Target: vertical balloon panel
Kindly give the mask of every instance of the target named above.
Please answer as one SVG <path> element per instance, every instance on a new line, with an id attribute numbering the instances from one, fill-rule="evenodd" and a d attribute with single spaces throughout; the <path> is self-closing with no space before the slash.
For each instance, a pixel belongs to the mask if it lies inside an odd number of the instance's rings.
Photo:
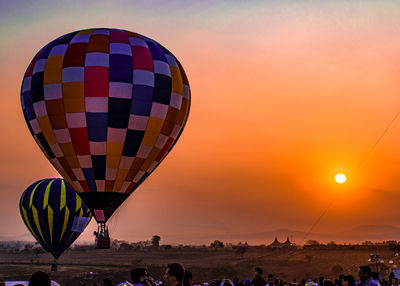
<path id="1" fill-rule="evenodd" d="M 25 74 L 21 90 L 21 102 L 27 124 L 35 140 L 53 165 L 81 197 L 93 212 L 98 222 L 105 223 L 119 206 L 154 170 L 171 150 L 182 132 L 187 121 L 191 100 L 189 83 L 182 66 L 173 54 L 155 41 L 137 33 L 115 29 L 98 28 L 78 31 L 65 35 L 49 43 L 34 57 Z"/>
<path id="2" fill-rule="evenodd" d="M 91 216 L 89 209 L 72 188 L 62 179 L 45 179 L 36 182 L 28 187 L 21 196 L 20 203 L 20 213 L 23 220 L 28 229 L 43 248 L 57 259 L 79 236 L 84 230 L 88 223 L 90 222 Z"/>

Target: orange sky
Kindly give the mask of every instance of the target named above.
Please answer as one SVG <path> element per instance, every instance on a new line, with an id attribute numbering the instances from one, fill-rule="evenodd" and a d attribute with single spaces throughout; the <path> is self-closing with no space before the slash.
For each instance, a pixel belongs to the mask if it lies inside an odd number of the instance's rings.
<path id="1" fill-rule="evenodd" d="M 400 109 L 400 37 L 400 6 L 390 1 L 368 2 L 327 1 L 319 4 L 305 1 L 272 2 L 202 1 L 197 3 L 152 1 L 145 4 L 135 4 L 130 1 L 71 3 L 63 7 L 43 0 L 34 6 L 21 2 L 6 6 L 0 3 L 0 30 L 3 38 L 0 43 L 1 84 L 0 98 L 1 102 L 0 125 L 3 137 L 0 143 L 0 228 L 11 236 L 28 233 L 19 216 L 18 201 L 25 188 L 38 179 L 58 176 L 34 142 L 24 122 L 19 100 L 19 90 L 23 74 L 33 55 L 44 45 L 58 36 L 79 29 L 94 27 L 116 27 L 141 33 L 156 40 L 173 52 L 183 65 L 190 81 L 192 93 L 192 108 L 185 131 L 169 156 L 138 190 L 120 208 L 112 222 L 113 237 L 132 241 L 146 239 L 157 233 L 164 243 L 209 243 L 200 237 L 260 232 L 284 227 L 306 232 L 334 197 L 339 196 L 314 231 L 326 234 L 364 224 L 398 225 L 397 203 L 399 198 L 400 134 L 400 118 L 397 119 L 370 155 L 366 156 L 387 126 Z M 335 173 L 340 171 L 348 174 L 349 182 L 339 186 L 333 180 Z M 83 237 L 91 239 L 91 229 Z"/>

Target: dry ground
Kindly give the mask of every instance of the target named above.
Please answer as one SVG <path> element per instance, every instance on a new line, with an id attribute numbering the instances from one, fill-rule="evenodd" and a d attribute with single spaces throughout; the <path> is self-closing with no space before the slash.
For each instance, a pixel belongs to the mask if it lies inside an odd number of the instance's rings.
<path id="1" fill-rule="evenodd" d="M 72 250 L 66 251 L 59 260 L 59 272 L 49 272 L 52 259 L 49 254 L 40 254 L 38 259 L 32 252 L 24 253 L 0 253 L 0 278 L 7 280 L 28 280 L 31 274 L 39 269 L 49 273 L 52 279 L 57 281 L 63 285 L 76 285 L 84 278 L 84 272 L 94 271 L 94 279 L 90 282 L 99 281 L 106 277 L 111 277 L 114 282 L 120 282 L 129 278 L 129 273 L 131 269 L 145 265 L 149 267 L 150 275 L 157 279 L 161 277 L 165 270 L 167 264 L 173 262 L 180 262 L 188 269 L 192 271 L 194 281 L 211 281 L 215 279 L 230 278 L 237 276 L 242 279 L 253 276 L 255 266 L 262 266 L 266 275 L 271 272 L 283 280 L 290 281 L 295 278 L 300 279 L 307 279 L 322 276 L 333 279 L 338 276 L 332 268 L 340 266 L 345 274 L 350 274 L 357 277 L 359 265 L 368 265 L 369 253 L 377 253 L 377 249 L 373 247 L 369 249 L 359 250 L 350 249 L 330 250 L 295 249 L 271 249 L 260 247 L 251 247 L 246 249 L 245 253 L 239 254 L 236 249 L 189 248 L 145 251 L 141 250 L 133 250 L 117 251 L 112 249 L 108 250 L 94 250 L 80 251 Z M 379 251 L 387 266 L 393 266 L 387 262 L 395 259 L 393 253 L 387 249 L 380 249 Z M 388 275 L 386 271 L 382 271 L 384 275 Z"/>

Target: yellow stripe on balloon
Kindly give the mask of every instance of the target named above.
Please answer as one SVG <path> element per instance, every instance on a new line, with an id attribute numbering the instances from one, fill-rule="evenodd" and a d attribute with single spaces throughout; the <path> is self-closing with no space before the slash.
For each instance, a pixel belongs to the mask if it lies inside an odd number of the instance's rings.
<path id="1" fill-rule="evenodd" d="M 24 207 L 21 204 L 21 208 L 25 224 L 26 224 L 32 234 L 36 239 L 37 240 L 39 241 L 38 237 L 36 235 L 33 230 L 31 226 L 28 218 L 27 213 Z"/>
<path id="2" fill-rule="evenodd" d="M 80 195 L 76 195 L 76 205 L 75 212 L 76 212 L 80 209 L 82 205 L 82 201 L 80 197 L 78 196 Z"/>
<path id="3" fill-rule="evenodd" d="M 65 213 L 63 227 L 59 242 L 60 244 L 61 242 L 66 229 L 68 221 L 69 213 L 69 211 L 67 207 L 65 209 Z"/>
<path id="4" fill-rule="evenodd" d="M 32 206 L 32 210 L 33 216 L 35 223 L 36 226 L 41 236 L 43 241 L 45 241 L 45 239 L 44 239 L 40 225 L 38 214 L 38 212 L 34 206 Z"/>
<path id="5" fill-rule="evenodd" d="M 63 180 L 61 180 L 61 187 L 60 204 L 60 211 L 65 207 L 66 203 L 66 189 L 65 184 Z"/>
<path id="6" fill-rule="evenodd" d="M 42 182 L 41 180 L 34 188 L 31 193 L 29 207 L 32 208 L 33 200 L 33 198 L 35 191 L 37 188 Z"/>
<path id="7" fill-rule="evenodd" d="M 48 208 L 48 223 L 49 227 L 50 241 L 52 243 L 53 227 L 53 211 L 51 207 L 49 205 Z"/>
<path id="8" fill-rule="evenodd" d="M 51 180 L 48 184 L 45 191 L 43 202 L 43 210 L 45 210 L 45 209 L 48 205 L 49 196 L 50 188 L 54 180 Z"/>

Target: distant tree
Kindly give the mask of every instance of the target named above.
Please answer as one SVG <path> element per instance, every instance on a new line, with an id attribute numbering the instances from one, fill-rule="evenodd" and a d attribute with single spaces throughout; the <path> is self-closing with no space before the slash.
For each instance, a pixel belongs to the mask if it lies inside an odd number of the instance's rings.
<path id="1" fill-rule="evenodd" d="M 122 241 L 120 241 L 116 239 L 115 240 L 113 239 L 111 243 L 111 247 L 115 249 L 118 249 L 120 244 Z"/>
<path id="2" fill-rule="evenodd" d="M 160 238 L 161 240 L 160 236 L 156 235 L 155 234 L 152 238 L 151 243 L 154 249 L 155 248 L 159 248 Z"/>
<path id="3" fill-rule="evenodd" d="M 316 240 L 309 240 L 306 242 L 310 245 L 315 246 L 317 246 L 321 244 Z"/>
<path id="4" fill-rule="evenodd" d="M 131 244 L 124 242 L 120 244 L 119 249 L 120 250 L 130 250 L 134 249 L 134 245 L 133 247 Z"/>
<path id="5" fill-rule="evenodd" d="M 84 252 L 93 250 L 93 246 L 92 245 L 80 244 L 75 244 L 73 248 L 74 251 L 77 251 Z"/>
<path id="6" fill-rule="evenodd" d="M 331 241 L 326 245 L 331 246 L 336 246 L 337 244 L 333 241 Z"/>
<path id="7" fill-rule="evenodd" d="M 140 249 L 147 248 L 152 246 L 152 242 L 149 240 L 145 241 L 142 241 L 130 243 L 131 246 L 136 249 Z"/>
<path id="8" fill-rule="evenodd" d="M 220 241 L 218 240 L 216 240 L 210 244 L 210 247 L 213 248 L 224 248 L 224 244 Z"/>

